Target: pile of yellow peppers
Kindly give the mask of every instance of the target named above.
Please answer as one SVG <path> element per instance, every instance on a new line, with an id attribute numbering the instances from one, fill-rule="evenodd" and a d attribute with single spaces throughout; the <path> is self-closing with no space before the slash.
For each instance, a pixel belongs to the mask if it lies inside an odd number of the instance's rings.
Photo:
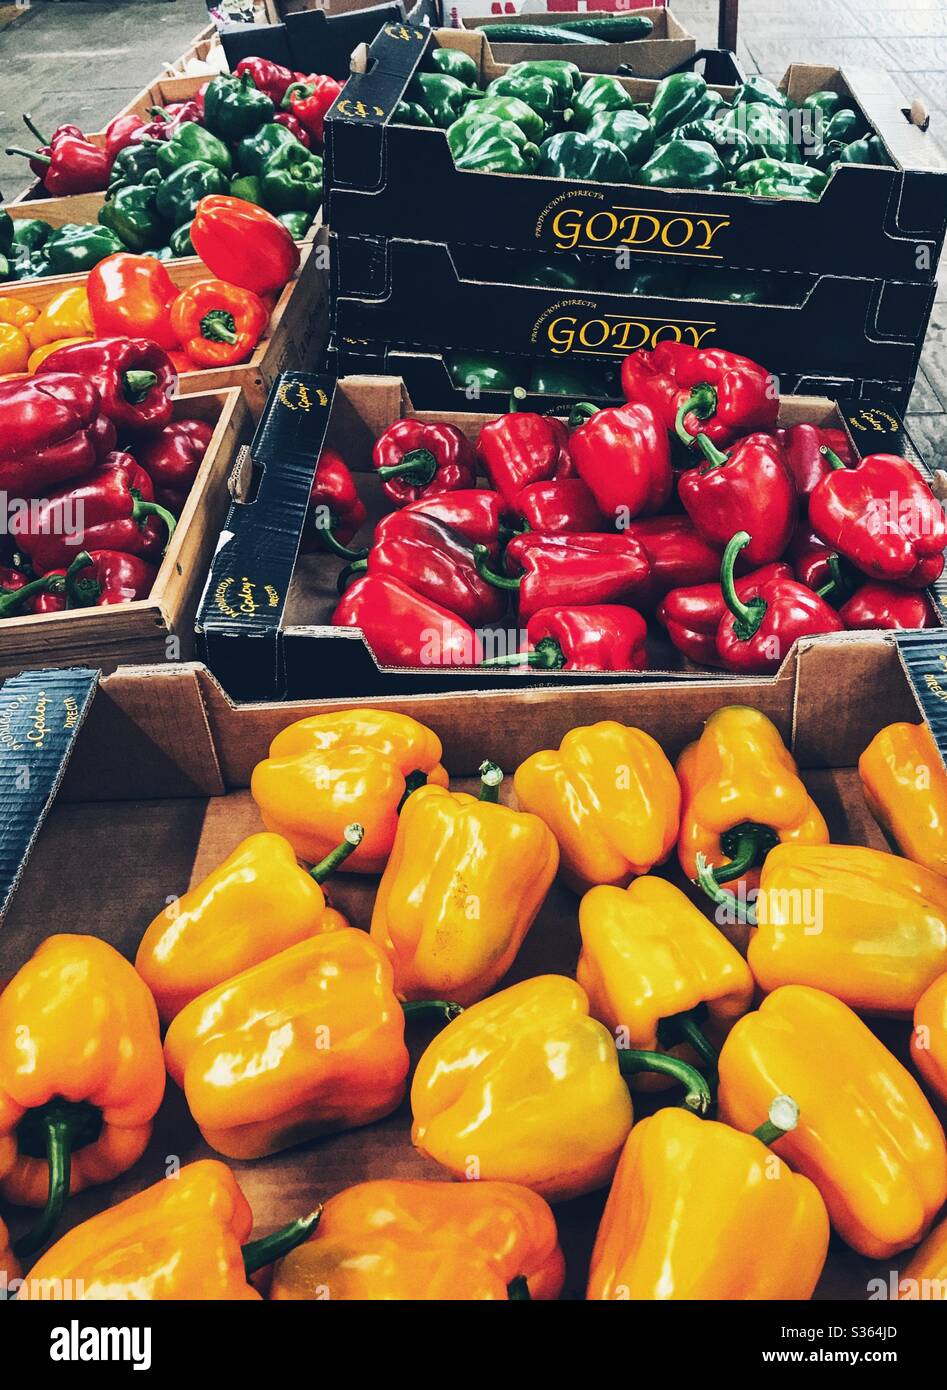
<path id="1" fill-rule="evenodd" d="M 0 295 L 0 380 L 34 374 L 47 357 L 59 348 L 77 342 L 90 341 L 94 334 L 85 286 L 72 286 L 59 291 L 40 309 L 28 302 L 12 296 Z"/>
<path id="2" fill-rule="evenodd" d="M 482 764 L 479 796 L 450 790 L 438 736 L 405 714 L 367 709 L 317 715 L 283 729 L 250 784 L 264 827 L 146 928 L 133 966 L 106 943 L 86 935 L 50 937 L 0 993 L 0 1197 L 43 1210 L 35 1228 L 12 1248 L 0 1223 L 0 1273 L 11 1279 L 43 1248 L 18 1296 L 57 1280 L 91 1298 L 260 1299 L 252 1274 L 266 1266 L 270 1299 L 557 1299 L 566 1277 L 551 1203 L 609 1188 L 589 1269 L 588 1299 L 810 1299 L 820 1277 L 832 1229 L 859 1254 L 887 1259 L 919 1247 L 901 1271 L 902 1297 L 947 1297 L 947 1222 L 935 1224 L 947 1197 L 947 1141 L 928 1097 L 947 1102 L 947 775 L 925 725 L 891 724 L 871 740 L 858 765 L 867 804 L 899 853 L 835 844 L 776 727 L 759 710 L 733 705 L 716 711 L 674 765 L 647 732 L 612 721 L 575 729 L 516 768 L 506 800 L 499 766 Z M 410 1079 L 413 1144 L 455 1181 L 377 1179 L 340 1191 L 281 1230 L 252 1242 L 253 1215 L 230 1167 L 218 1160 L 197 1161 L 54 1239 L 69 1195 L 123 1173 L 144 1153 L 169 1075 L 210 1148 L 230 1159 L 251 1160 L 392 1114 L 410 1086 L 406 1031 L 419 1014 L 441 1025 Z M 502 985 L 557 878 L 578 897 L 577 978 L 551 973 Z M 380 875 L 368 932 L 351 927 L 320 886 L 335 872 Z M 909 1070 L 863 1021 L 878 1015 L 912 1020 Z M 653 872 L 676 852 L 688 891 Z"/>

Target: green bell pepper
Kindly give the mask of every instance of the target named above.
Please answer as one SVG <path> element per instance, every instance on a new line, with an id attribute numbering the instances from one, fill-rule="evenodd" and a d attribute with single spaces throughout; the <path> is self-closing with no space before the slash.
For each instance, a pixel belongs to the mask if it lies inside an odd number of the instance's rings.
<path id="1" fill-rule="evenodd" d="M 98 218 L 99 223 L 113 232 L 129 250 L 136 252 L 164 244 L 167 238 L 168 228 L 157 208 L 157 188 L 153 185 L 124 185 L 116 190 L 99 211 Z"/>
<path id="2" fill-rule="evenodd" d="M 228 181 L 220 169 L 206 162 L 195 160 L 176 169 L 158 186 L 156 202 L 157 212 L 174 228 L 192 220 L 198 204 L 204 196 L 228 193 Z"/>
<path id="3" fill-rule="evenodd" d="M 262 183 L 260 177 L 256 175 L 240 175 L 231 180 L 229 191 L 231 196 L 259 206 L 263 206 L 263 196 Z"/>
<path id="4" fill-rule="evenodd" d="M 698 109 L 703 104 L 708 88 L 703 77 L 695 73 L 676 73 L 663 78 L 658 84 L 653 95 L 650 114 L 656 138 L 691 119 L 698 119 Z"/>
<path id="5" fill-rule="evenodd" d="M 489 116 L 511 122 L 517 125 L 530 143 L 538 144 L 545 137 L 546 125 L 542 117 L 527 104 L 518 98 L 495 96 L 468 103 L 460 119 L 462 120 L 469 116 L 473 122 Z"/>
<path id="6" fill-rule="evenodd" d="M 170 245 L 163 246 L 144 250 L 140 254 L 150 257 L 164 263 L 173 260 L 175 257 Z"/>
<path id="7" fill-rule="evenodd" d="M 845 146 L 857 139 L 866 137 L 867 129 L 865 122 L 860 115 L 850 108 L 843 108 L 835 113 L 824 127 L 822 138 L 825 144 L 835 141 L 840 141 Z"/>
<path id="8" fill-rule="evenodd" d="M 689 116 L 687 121 L 702 120 L 718 120 L 725 110 L 730 109 L 729 104 L 719 92 L 712 88 L 708 88 L 696 104 Z"/>
<path id="9" fill-rule="evenodd" d="M 542 361 L 533 370 L 529 385 L 530 394 L 576 397 L 582 400 L 601 398 L 609 393 L 608 369 L 577 366 L 566 366 L 550 361 Z"/>
<path id="10" fill-rule="evenodd" d="M 450 48 L 433 48 L 428 55 L 430 67 L 433 72 L 451 76 L 468 87 L 477 87 L 479 82 L 479 70 L 476 61 L 469 55 L 459 50 Z"/>
<path id="11" fill-rule="evenodd" d="M 759 102 L 746 105 L 736 106 L 724 112 L 718 122 L 726 128 L 742 130 L 749 140 L 755 156 L 769 156 L 775 159 L 798 162 L 799 152 L 794 142 L 786 113 L 764 103 Z"/>
<path id="12" fill-rule="evenodd" d="M 462 154 L 469 144 L 485 130 L 490 130 L 493 134 L 512 141 L 520 149 L 531 143 L 521 128 L 515 123 L 496 116 L 477 114 L 476 105 L 473 110 L 469 111 L 451 126 L 446 132 L 448 144 L 455 159 Z"/>
<path id="13" fill-rule="evenodd" d="M 639 167 L 651 154 L 654 146 L 654 133 L 649 119 L 637 111 L 627 110 L 603 111 L 593 117 L 585 132 L 591 139 L 604 139 L 619 147 L 632 169 Z"/>
<path id="14" fill-rule="evenodd" d="M 758 278 L 744 279 L 724 271 L 716 271 L 695 276 L 688 290 L 688 296 L 723 303 L 762 303 L 761 287 Z"/>
<path id="15" fill-rule="evenodd" d="M 197 255 L 190 236 L 191 222 L 186 222 L 173 232 L 169 240 L 169 245 L 173 258 L 186 257 Z"/>
<path id="16" fill-rule="evenodd" d="M 295 210 L 277 215 L 277 220 L 283 224 L 289 231 L 294 240 L 302 240 L 307 233 L 312 223 L 314 214 L 306 210 Z"/>
<path id="17" fill-rule="evenodd" d="M 749 191 L 758 196 L 781 198 L 799 198 L 811 201 L 818 201 L 818 193 L 798 183 L 771 178 L 762 180 L 752 187 Z"/>
<path id="18" fill-rule="evenodd" d="M 305 210 L 314 212 L 322 203 L 324 174 L 322 158 L 297 142 L 295 147 L 288 147 L 269 162 L 260 179 L 264 206 L 273 213 Z"/>
<path id="19" fill-rule="evenodd" d="M 567 290 L 580 290 L 588 287 L 587 283 L 583 286 L 583 271 L 587 282 L 588 273 L 578 258 L 561 258 L 555 259 L 551 256 L 532 255 L 528 257 L 526 267 L 521 273 L 521 283 L 529 286 Z"/>
<path id="20" fill-rule="evenodd" d="M 580 132 L 565 131 L 546 139 L 540 148 L 540 157 L 536 172 L 542 175 L 566 179 L 578 179 L 617 183 L 631 183 L 634 177 L 627 160 L 619 147 L 604 139 L 595 139 Z"/>
<path id="21" fill-rule="evenodd" d="M 651 157 L 637 172 L 634 181 L 647 187 L 711 190 L 723 183 L 726 172 L 714 146 L 708 142 L 675 138 L 658 148 Z"/>
<path id="22" fill-rule="evenodd" d="M 447 74 L 421 72 L 414 77 L 405 94 L 406 100 L 418 103 L 430 116 L 435 126 L 446 130 L 461 114 L 472 95 L 472 90 L 457 79 Z"/>
<path id="23" fill-rule="evenodd" d="M 44 248 L 16 257 L 9 265 L 10 274 L 14 280 L 25 280 L 41 278 L 53 273 L 50 267 Z"/>
<path id="24" fill-rule="evenodd" d="M 147 142 L 128 146 L 119 151 L 112 165 L 109 178 L 109 190 L 125 185 L 137 185 L 142 183 L 145 175 L 157 169 L 158 142 Z"/>
<path id="25" fill-rule="evenodd" d="M 521 143 L 519 138 L 503 133 L 503 127 L 510 128 L 521 138 L 520 129 L 511 123 L 490 119 L 481 122 L 475 126 L 459 151 L 453 155 L 456 168 L 471 171 L 513 173 L 532 173 L 536 168 L 539 157 L 539 149 L 531 143 Z"/>
<path id="26" fill-rule="evenodd" d="M 839 154 L 836 162 L 841 164 L 852 163 L 875 165 L 888 165 L 887 153 L 883 144 L 877 137 L 871 136 L 859 139 L 845 146 Z"/>
<path id="27" fill-rule="evenodd" d="M 553 78 L 537 72 L 507 73 L 491 81 L 486 90 L 487 97 L 515 97 L 523 101 L 542 117 L 548 128 L 561 115 L 566 120 L 565 111 L 561 104 L 561 93 Z"/>
<path id="28" fill-rule="evenodd" d="M 392 116 L 393 123 L 433 128 L 434 123 L 427 111 L 418 102 L 401 100 L 397 104 Z"/>
<path id="29" fill-rule="evenodd" d="M 819 90 L 806 97 L 801 104 L 802 109 L 820 113 L 827 123 L 841 107 L 843 98 L 839 93 L 827 90 Z"/>
<path id="30" fill-rule="evenodd" d="M 8 212 L 4 209 L 0 209 L 0 254 L 6 255 L 11 252 L 14 242 L 14 223 Z"/>
<path id="31" fill-rule="evenodd" d="M 583 84 L 583 76 L 578 66 L 570 61 L 558 59 L 546 59 L 544 60 L 524 60 L 510 66 L 507 70 L 506 76 L 536 74 L 551 79 L 559 92 L 560 105 L 563 110 L 571 105 L 573 96 Z"/>
<path id="32" fill-rule="evenodd" d="M 207 131 L 228 141 L 236 141 L 248 136 L 272 119 L 275 109 L 272 100 L 262 91 L 257 88 L 249 74 L 239 77 L 221 74 L 211 79 L 204 96 L 204 121 Z"/>
<path id="33" fill-rule="evenodd" d="M 787 183 L 793 183 L 817 193 L 823 189 L 827 182 L 827 175 L 809 165 L 776 160 L 766 157 L 762 157 L 749 161 L 738 168 L 735 175 L 737 184 L 743 187 L 753 186 L 764 180 L 774 180 Z"/>
<path id="34" fill-rule="evenodd" d="M 601 74 L 597 74 L 589 77 L 576 95 L 572 104 L 574 127 L 582 131 L 587 129 L 594 117 L 602 113 L 632 110 L 634 102 L 617 77 Z"/>
<path id="35" fill-rule="evenodd" d="M 13 220 L 13 230 L 12 249 L 16 254 L 17 248 L 28 253 L 38 250 L 45 244 L 52 230 L 51 224 L 41 219 L 31 218 Z"/>
<path id="36" fill-rule="evenodd" d="M 760 103 L 774 106 L 779 109 L 791 109 L 795 104 L 768 79 L 758 75 L 753 75 L 737 88 L 733 101 L 733 106 Z"/>
<path id="37" fill-rule="evenodd" d="M 521 382 L 521 375 L 516 366 L 503 359 L 473 354 L 449 354 L 446 359 L 446 366 L 453 385 L 457 388 L 473 392 L 473 399 L 483 392 L 498 391 L 508 396 Z"/>
<path id="38" fill-rule="evenodd" d="M 51 231 L 42 249 L 42 255 L 48 264 L 50 274 L 77 274 L 86 272 L 108 256 L 128 249 L 114 233 L 106 227 L 94 224 L 66 224 Z"/>
<path id="39" fill-rule="evenodd" d="M 713 120 L 707 118 L 689 122 L 679 128 L 675 133 L 675 138 L 708 142 L 714 147 L 726 172 L 730 173 L 751 159 L 753 151 L 749 141 L 745 134 L 735 127 L 728 128 Z"/>
<path id="40" fill-rule="evenodd" d="M 161 175 L 166 178 L 184 165 L 198 161 L 216 168 L 228 178 L 232 171 L 232 159 L 227 146 L 212 133 L 194 122 L 184 122 L 170 139 L 159 146 L 156 158 L 157 167 Z"/>
<path id="41" fill-rule="evenodd" d="M 264 126 L 254 134 L 245 138 L 238 143 L 235 150 L 235 157 L 238 170 L 242 173 L 261 176 L 270 160 L 287 148 L 302 144 L 293 133 L 281 124 L 271 123 Z"/>

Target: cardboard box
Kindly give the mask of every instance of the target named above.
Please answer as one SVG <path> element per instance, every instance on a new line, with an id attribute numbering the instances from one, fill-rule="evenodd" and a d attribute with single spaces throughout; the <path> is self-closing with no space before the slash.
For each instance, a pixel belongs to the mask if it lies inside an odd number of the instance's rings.
<path id="1" fill-rule="evenodd" d="M 34 673 L 7 683 L 0 695 L 0 720 L 7 734 L 0 755 L 5 787 L 17 776 L 16 817 L 6 817 L 0 883 L 6 914 L 0 938 L 0 977 L 12 974 L 67 915 L 132 958 L 145 928 L 169 898 L 202 880 L 260 821 L 247 789 L 251 771 L 279 730 L 293 720 L 340 706 L 329 703 L 233 706 L 203 667 L 168 665 L 125 669 L 100 681 L 84 670 Z M 796 679 L 601 689 L 510 691 L 376 701 L 415 716 L 438 732 L 455 788 L 471 785 L 483 756 L 496 757 L 509 773 L 501 795 L 510 800 L 512 770 L 531 752 L 556 745 L 568 728 L 610 717 L 645 728 L 675 757 L 713 710 L 736 699 L 767 712 L 792 748 L 835 841 L 887 847 L 864 804 L 854 763 L 877 729 L 894 719 L 918 720 L 917 693 L 941 718 L 934 723 L 943 743 L 942 703 L 928 699 L 929 681 L 944 696 L 943 641 L 925 633 L 921 642 L 874 641 L 858 634 L 842 663 L 837 647 L 814 647 L 801 654 Z M 255 1234 L 264 1234 L 347 1186 L 374 1177 L 439 1179 L 446 1174 L 411 1147 L 408 1103 L 383 1122 L 316 1141 L 262 1160 L 232 1164 L 255 1213 Z M 165 1176 L 168 1153 L 187 1163 L 210 1155 L 174 1086 L 169 1084 L 149 1149 L 129 1173 L 69 1200 L 62 1228 L 68 1228 Z M 550 972 L 574 974 L 578 950 L 577 898 L 556 884 L 523 946 L 506 982 Z M 605 1191 L 555 1208 L 568 1268 L 564 1298 L 583 1298 L 589 1254 Z M 865 1299 L 871 1277 L 884 1280 L 909 1257 L 868 1262 L 833 1239 L 817 1299 Z M 375 881 L 342 875 L 332 879 L 332 899 L 358 927 L 368 928 Z M 877 1023 L 878 1033 L 904 1060 L 911 1024 L 905 1021 Z M 432 1035 L 419 1026 L 410 1036 L 413 1064 Z M 33 1217 L 11 1207 L 5 1213 L 15 1237 Z M 633 1103 L 640 1118 L 656 1101 L 637 1091 Z M 684 886 L 672 862 L 660 871 Z"/>
<path id="2" fill-rule="evenodd" d="M 335 383 L 331 378 L 288 372 L 273 393 L 251 449 L 256 471 L 251 502 L 245 502 L 251 479 L 243 476 L 210 571 L 198 616 L 199 651 L 226 690 L 238 699 L 376 696 L 552 686 L 565 689 L 574 684 L 647 684 L 670 676 L 682 681 L 727 682 L 733 678 L 692 666 L 658 633 L 649 640 L 650 670 L 636 675 L 604 673 L 582 677 L 563 671 L 534 674 L 518 669 L 485 672 L 469 667 L 394 668 L 379 666 L 360 629 L 332 626 L 330 619 L 338 601 L 336 581 L 344 562 L 324 552 L 298 554 L 315 464 L 323 445 L 340 451 L 354 470 L 369 513 L 362 537 L 389 507 L 369 461 L 373 442 L 389 424 L 407 414 L 422 419 L 447 419 L 474 441 L 484 423 L 498 414 L 469 408 L 458 415 L 415 410 L 400 379 L 350 376 Z M 890 411 L 859 406 L 845 412 L 829 400 L 791 397 L 782 401 L 780 420 L 784 424 L 808 422 L 848 429 L 858 453 L 891 452 L 912 457 L 927 477 L 927 471 L 898 418 Z M 510 648 L 509 619 L 498 640 L 490 628 L 483 635 L 488 654 Z M 792 672 L 796 650 L 787 654 L 777 681 Z M 939 609 L 947 607 L 947 587 L 934 593 Z M 843 645 L 858 634 L 847 634 L 833 643 Z M 811 639 L 816 645 L 830 642 L 829 637 Z"/>
<path id="3" fill-rule="evenodd" d="M 335 233 L 538 250 L 627 250 L 634 258 L 750 270 L 798 271 L 901 281 L 933 282 L 947 226 L 947 165 L 925 132 L 905 117 L 909 105 L 887 75 L 793 64 L 781 84 L 797 100 L 822 87 L 845 92 L 883 139 L 893 167 L 844 166 L 835 172 L 818 201 L 758 198 L 741 194 L 647 189 L 636 185 L 577 182 L 535 176 L 460 171 L 455 166 L 443 131 L 393 124 L 392 113 L 428 50 L 435 42 L 467 51 L 479 61 L 484 82 L 504 69 L 488 61 L 482 35 L 441 30 L 437 39 L 425 30 L 403 26 L 404 39 L 384 29 L 372 45 L 364 71 L 354 72 L 326 124 L 326 220 Z M 635 101 L 651 99 L 654 81 L 620 78 Z"/>
<path id="4" fill-rule="evenodd" d="M 584 71 L 606 73 L 622 71 L 631 76 L 660 78 L 693 58 L 697 50 L 696 40 L 668 8 L 635 7 L 635 13 L 652 20 L 653 29 L 646 37 L 630 42 L 603 43 L 599 45 L 500 42 L 495 36 L 487 40 L 487 50 L 492 61 L 509 65 L 523 60 L 564 59 L 578 64 Z M 552 26 L 568 27 L 570 19 L 596 17 L 596 10 L 578 10 L 574 4 L 571 10 L 540 13 L 498 14 L 485 13 L 486 7 L 481 3 L 475 15 L 458 14 L 460 30 L 477 31 L 485 24 L 516 23 L 539 27 Z"/>
<path id="5" fill-rule="evenodd" d="M 208 567 L 231 500 L 229 484 L 239 450 L 251 440 L 252 422 L 246 402 L 237 388 L 195 393 L 174 402 L 174 418 L 199 418 L 213 425 L 214 433 L 149 597 L 123 605 L 11 617 L 0 623 L 0 680 L 32 666 L 87 664 L 112 671 L 120 663 L 185 659 L 192 652 L 194 618 Z"/>

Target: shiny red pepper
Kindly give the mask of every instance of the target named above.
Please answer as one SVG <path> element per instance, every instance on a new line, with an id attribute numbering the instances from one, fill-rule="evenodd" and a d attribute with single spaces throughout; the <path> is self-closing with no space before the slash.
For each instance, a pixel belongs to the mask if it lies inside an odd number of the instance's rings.
<path id="1" fill-rule="evenodd" d="M 734 585 L 733 569 L 737 554 L 750 548 L 751 539 L 747 531 L 739 531 L 732 537 L 725 550 L 721 567 L 721 583 L 728 612 L 721 621 L 716 638 L 718 658 L 725 669 L 742 674 L 766 674 L 777 670 L 797 638 L 844 630 L 843 623 L 833 609 L 817 594 L 791 578 L 771 577 L 761 583 L 758 576 L 749 576 L 756 581 L 743 587 L 743 597 Z"/>
<path id="2" fill-rule="evenodd" d="M 273 123 L 282 125 L 292 133 L 298 141 L 307 148 L 311 147 L 311 138 L 309 133 L 298 119 L 290 113 L 280 111 L 273 118 Z"/>
<path id="3" fill-rule="evenodd" d="M 118 428 L 132 432 L 161 430 L 170 422 L 173 410 L 172 395 L 177 383 L 177 373 L 166 351 L 145 338 L 129 338 L 115 337 L 71 344 L 58 349 L 44 360 L 37 371 L 36 378 L 41 381 L 47 372 L 75 372 L 87 377 L 99 390 L 102 410 Z"/>
<path id="4" fill-rule="evenodd" d="M 529 620 L 526 628 L 527 651 L 490 659 L 481 663 L 486 667 L 525 667 L 538 670 L 598 671 L 643 670 L 649 665 L 646 648 L 647 624 L 640 614 L 630 607 L 615 604 L 580 607 L 552 607 L 539 610 Z"/>
<path id="5" fill-rule="evenodd" d="M 745 562 L 754 567 L 776 560 L 782 555 L 793 533 L 797 517 L 797 500 L 795 486 L 781 446 L 771 434 L 757 433 L 744 437 L 724 455 L 703 433 L 696 437 L 706 462 L 682 472 L 677 483 L 681 502 L 700 533 L 708 543 L 723 548 L 736 529 L 748 531 L 752 538 L 744 557 Z"/>
<path id="6" fill-rule="evenodd" d="M 383 491 L 397 507 L 425 496 L 472 487 L 476 476 L 476 456 L 472 445 L 459 429 L 447 423 L 427 423 L 414 419 L 401 419 L 386 428 L 373 447 L 372 463 L 383 483 Z"/>
<path id="7" fill-rule="evenodd" d="M 665 628 L 674 647 L 695 663 L 718 667 L 721 663 L 717 650 L 716 637 L 721 623 L 728 610 L 719 580 L 675 589 L 667 594 L 656 610 L 656 617 Z M 792 579 L 792 572 L 787 564 L 773 563 L 735 580 L 734 585 L 737 596 L 744 601 L 751 597 L 773 579 Z"/>
<path id="8" fill-rule="evenodd" d="M 635 596 L 648 581 L 649 565 L 643 547 L 623 533 L 594 533 L 551 536 L 528 532 L 514 537 L 507 546 L 504 557 L 505 575 L 498 574 L 490 568 L 489 557 L 483 546 L 476 549 L 478 569 L 489 582 L 518 595 L 519 617 L 524 621 L 543 608 L 618 603 Z"/>
<path id="9" fill-rule="evenodd" d="M 179 292 L 165 266 L 155 258 L 119 252 L 102 260 L 89 271 L 86 285 L 92 321 L 99 339 L 123 336 L 146 339 L 169 351 L 181 346 L 170 325 L 170 309 Z"/>
<path id="10" fill-rule="evenodd" d="M 379 665 L 417 667 L 464 666 L 477 664 L 482 658 L 481 644 L 474 630 L 457 615 L 421 596 L 399 580 L 386 575 L 364 575 L 347 589 L 332 616 L 333 625 L 359 628 Z"/>
<path id="11" fill-rule="evenodd" d="M 791 564 L 796 580 L 817 592 L 835 579 L 834 569 L 839 559 L 837 553 L 824 544 L 814 532 L 801 522 L 793 534 L 786 557 Z"/>
<path id="12" fill-rule="evenodd" d="M 51 372 L 29 378 L 0 382 L 0 489 L 14 497 L 25 498 L 44 493 L 49 487 L 89 472 L 114 445 L 115 432 L 110 422 L 103 419 L 100 393 L 92 381 L 74 373 Z"/>
<path id="13" fill-rule="evenodd" d="M 132 144 L 140 142 L 142 129 L 147 124 L 142 117 L 134 113 L 126 113 L 116 117 L 106 126 L 105 134 L 106 150 L 111 160 L 123 149 Z"/>
<path id="14" fill-rule="evenodd" d="M 404 513 L 416 512 L 433 517 L 461 534 L 472 544 L 486 545 L 493 559 L 499 554 L 502 527 L 506 517 L 505 502 L 499 493 L 488 489 L 470 488 L 425 496 L 403 508 Z"/>
<path id="15" fill-rule="evenodd" d="M 624 533 L 640 544 L 650 563 L 650 574 L 647 586 L 636 602 L 651 605 L 673 589 L 707 583 L 719 576 L 722 548 L 711 545 L 702 537 L 688 516 L 666 515 L 635 520 Z"/>
<path id="16" fill-rule="evenodd" d="M 604 529 L 606 524 L 597 506 L 594 495 L 580 478 L 560 478 L 529 484 L 520 491 L 513 507 L 531 531 L 549 534 L 586 533 Z"/>
<path id="17" fill-rule="evenodd" d="M 367 511 L 359 496 L 354 478 L 344 459 L 333 450 L 323 449 L 318 460 L 310 494 L 308 511 L 302 539 L 302 548 L 304 552 L 326 549 L 350 561 L 360 560 L 368 553 L 366 549 L 350 550 L 348 544 L 367 519 Z"/>
<path id="18" fill-rule="evenodd" d="M 0 567 L 0 620 L 31 610 L 30 595 L 36 595 L 37 599 L 44 595 L 48 582 L 45 578 L 30 581 L 28 576 L 19 570 L 7 567 Z"/>
<path id="19" fill-rule="evenodd" d="M 906 458 L 879 454 L 866 457 L 850 470 L 831 449 L 825 452 L 833 471 L 817 485 L 810 498 L 809 521 L 821 539 L 870 577 L 911 587 L 924 587 L 934 582 L 943 571 L 947 529 L 942 506 L 916 468 Z"/>
<path id="20" fill-rule="evenodd" d="M 285 90 L 281 103 L 284 110 L 290 111 L 316 141 L 321 143 L 324 138 L 324 126 L 326 114 L 342 91 L 341 84 L 332 77 L 312 74 L 306 77 L 304 81 L 291 83 Z"/>
<path id="21" fill-rule="evenodd" d="M 79 554 L 68 568 L 51 571 L 45 576 L 51 587 L 29 602 L 30 611 L 37 614 L 91 606 L 113 606 L 148 597 L 157 575 L 157 568 L 138 556 L 111 550 L 96 550 Z"/>
<path id="22" fill-rule="evenodd" d="M 509 507 L 515 508 L 519 495 L 526 486 L 575 474 L 570 456 L 568 431 L 562 421 L 533 412 L 517 410 L 517 405 L 527 395 L 522 388 L 516 388 L 511 398 L 511 410 L 482 427 L 477 443 L 477 453 L 492 487 L 500 493 Z"/>
<path id="23" fill-rule="evenodd" d="M 838 615 L 846 628 L 851 630 L 935 628 L 940 626 L 936 613 L 928 595 L 923 590 L 909 590 L 893 585 L 870 581 L 857 590 L 838 610 Z"/>
<path id="24" fill-rule="evenodd" d="M 779 409 L 779 396 L 775 379 L 767 370 L 747 357 L 717 349 L 700 349 L 680 343 L 663 342 L 651 351 L 641 349 L 626 357 L 622 366 L 622 388 L 627 401 L 649 404 L 667 430 L 675 434 L 688 445 L 700 431 L 718 446 L 725 446 L 741 434 L 775 426 Z"/>
<path id="25" fill-rule="evenodd" d="M 207 422 L 196 419 L 174 420 L 157 433 L 147 435 L 135 443 L 131 451 L 140 467 L 144 469 L 151 480 L 156 501 L 176 514 L 183 508 L 213 435 L 213 427 Z"/>
<path id="26" fill-rule="evenodd" d="M 821 451 L 823 445 L 828 446 L 849 466 L 854 466 L 855 458 L 848 436 L 842 429 L 824 428 L 805 423 L 787 428 L 777 429 L 774 433 L 783 448 L 788 466 L 793 476 L 800 505 L 803 509 L 807 508 L 809 497 L 817 483 L 832 470 L 827 459 Z"/>
<path id="27" fill-rule="evenodd" d="M 673 479 L 668 438 L 652 409 L 645 404 L 631 404 L 599 410 L 593 405 L 582 403 L 574 407 L 569 422 L 575 426 L 570 439 L 570 452 L 579 475 L 592 491 L 599 509 L 605 519 L 620 529 L 636 516 L 660 513 L 671 495 Z"/>
<path id="28" fill-rule="evenodd" d="M 72 125 L 58 128 L 47 146 L 37 152 L 15 147 L 7 147 L 6 153 L 24 155 L 50 195 L 56 197 L 84 193 L 103 191 L 107 188 L 112 159 L 107 149 L 98 147 Z"/>
<path id="29" fill-rule="evenodd" d="M 249 74 L 254 86 L 268 96 L 277 107 L 282 101 L 288 88 L 294 81 L 294 72 L 280 64 L 263 57 L 250 56 L 240 60 L 234 70 L 235 76 L 240 77 Z"/>

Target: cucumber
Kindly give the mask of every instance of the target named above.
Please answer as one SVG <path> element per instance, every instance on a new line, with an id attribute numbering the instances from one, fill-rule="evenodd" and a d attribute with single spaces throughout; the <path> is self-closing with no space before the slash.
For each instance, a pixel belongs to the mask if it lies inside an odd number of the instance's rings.
<path id="1" fill-rule="evenodd" d="M 566 44 L 601 44 L 602 39 L 556 26 L 545 26 L 522 24 L 510 24 L 490 23 L 479 26 L 479 31 L 493 42 Z"/>
<path id="2" fill-rule="evenodd" d="M 646 38 L 653 31 L 653 21 L 646 16 L 625 14 L 596 17 L 564 18 L 564 22 L 558 27 L 611 42 L 624 42 Z"/>

